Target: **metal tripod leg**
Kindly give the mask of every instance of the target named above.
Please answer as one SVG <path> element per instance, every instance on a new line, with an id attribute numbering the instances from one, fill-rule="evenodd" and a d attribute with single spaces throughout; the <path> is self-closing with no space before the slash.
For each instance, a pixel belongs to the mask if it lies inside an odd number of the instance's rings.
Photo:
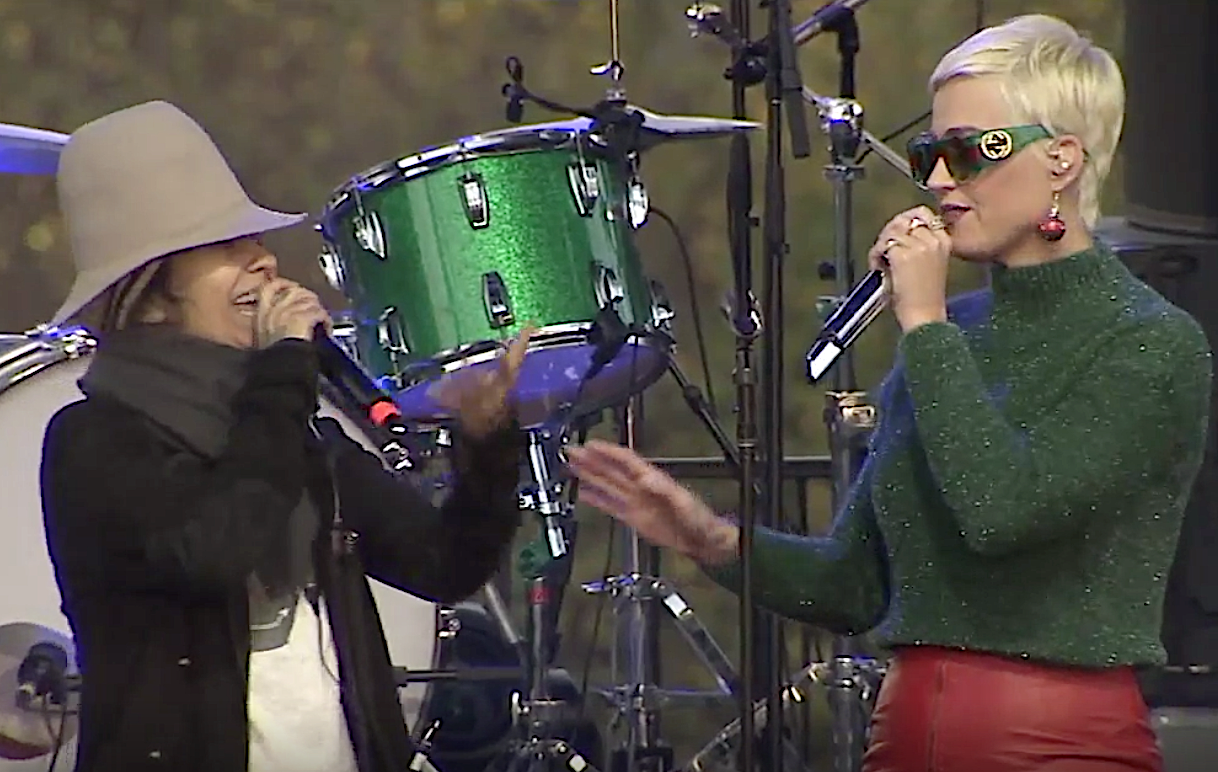
<path id="1" fill-rule="evenodd" d="M 615 612 L 623 606 L 635 606 L 656 601 L 660 602 L 672 617 L 679 632 L 702 663 L 715 679 L 718 687 L 717 696 L 727 697 L 736 693 L 739 679 L 731 660 L 714 639 L 710 632 L 697 617 L 692 608 L 672 585 L 661 578 L 634 575 L 610 577 L 601 581 L 585 583 L 582 589 L 591 594 L 608 594 L 615 599 Z M 624 704 L 635 710 L 652 711 L 673 700 L 691 696 L 705 699 L 707 695 L 672 692 L 660 689 L 653 684 L 642 684 L 635 688 L 630 685 L 609 690 L 607 695 L 622 711 Z M 788 741 L 784 740 L 784 767 L 796 772 L 805 769 L 797 749 Z M 764 718 L 765 701 L 757 703 Z M 737 734 L 740 730 L 738 720 L 728 728 L 734 727 Z"/>
<path id="2" fill-rule="evenodd" d="M 841 663 L 812 663 L 791 677 L 781 692 L 784 707 L 810 702 L 810 687 L 817 684 L 830 688 L 849 688 L 853 692 L 859 706 L 865 709 L 873 701 L 884 671 L 884 665 L 872 658 L 854 658 L 850 664 L 851 681 L 848 685 L 838 681 Z M 736 769 L 736 759 L 740 747 L 741 721 L 737 718 L 722 730 L 681 768 L 685 772 L 716 772 Z M 766 700 L 757 700 L 753 709 L 754 726 L 759 730 L 768 721 Z M 783 762 L 801 764 L 797 751 L 787 743 Z"/>

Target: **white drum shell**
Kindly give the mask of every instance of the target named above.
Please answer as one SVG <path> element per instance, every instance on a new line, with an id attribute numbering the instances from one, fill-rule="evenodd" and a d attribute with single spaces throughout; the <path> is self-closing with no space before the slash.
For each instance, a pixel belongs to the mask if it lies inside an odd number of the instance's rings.
<path id="1" fill-rule="evenodd" d="M 88 354 L 70 360 L 64 347 L 54 343 L 37 345 L 25 336 L 0 336 L 0 471 L 4 499 L 0 507 L 0 624 L 15 622 L 35 623 L 70 636 L 70 627 L 60 608 L 61 603 L 45 541 L 41 508 L 39 476 L 43 436 L 49 419 L 62 407 L 83 397 L 76 384 L 87 368 Z M 433 669 L 438 646 L 436 605 L 370 579 L 393 664 L 413 670 Z M 413 730 L 427 692 L 424 683 L 399 690 L 405 719 Z M 323 400 L 321 414 L 338 420 L 347 434 L 376 455 L 376 447 L 363 432 L 331 404 Z M 22 761 L 0 759 L 0 772 L 47 772 L 48 755 Z M 75 761 L 74 740 L 67 743 L 56 764 L 56 770 L 71 770 Z M 8 710 L 15 695 L 1 693 L 0 702 Z"/>

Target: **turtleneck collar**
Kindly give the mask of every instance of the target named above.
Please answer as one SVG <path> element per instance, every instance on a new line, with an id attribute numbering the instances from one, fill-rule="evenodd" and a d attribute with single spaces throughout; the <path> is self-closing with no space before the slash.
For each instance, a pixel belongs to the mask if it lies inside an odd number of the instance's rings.
<path id="1" fill-rule="evenodd" d="M 1113 268 L 1120 265 L 1119 260 L 1098 241 L 1089 248 L 1057 260 L 1032 266 L 1013 268 L 995 264 L 991 269 L 991 285 L 995 306 L 1018 312 L 1038 312 L 1058 306 L 1064 298 L 1077 298 L 1080 290 L 1116 279 Z"/>

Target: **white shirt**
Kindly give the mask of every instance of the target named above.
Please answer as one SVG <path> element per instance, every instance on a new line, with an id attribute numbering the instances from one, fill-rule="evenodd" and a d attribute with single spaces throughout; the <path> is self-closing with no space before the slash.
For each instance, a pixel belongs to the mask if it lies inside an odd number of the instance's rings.
<path id="1" fill-rule="evenodd" d="M 337 658 L 324 601 L 319 604 L 320 616 L 301 593 L 286 646 L 251 653 L 248 696 L 249 716 L 249 772 L 359 772 L 340 699 Z"/>

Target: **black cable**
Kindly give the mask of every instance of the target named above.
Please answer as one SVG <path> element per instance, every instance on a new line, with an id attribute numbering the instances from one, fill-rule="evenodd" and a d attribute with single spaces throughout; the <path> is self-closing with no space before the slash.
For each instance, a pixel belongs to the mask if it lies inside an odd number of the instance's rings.
<path id="1" fill-rule="evenodd" d="M 591 636 L 587 647 L 582 669 L 580 689 L 581 701 L 577 719 L 577 723 L 582 723 L 586 717 L 587 695 L 593 659 L 596 649 L 607 598 L 610 593 L 604 592 L 597 596 Z M 607 543 L 605 559 L 601 574 L 604 577 L 609 577 L 614 556 L 614 546 L 617 535 L 617 520 L 610 517 L 609 522 L 610 527 Z"/>
<path id="2" fill-rule="evenodd" d="M 691 255 L 683 235 L 672 217 L 662 210 L 652 206 L 651 211 L 667 224 L 673 235 L 683 264 L 690 301 L 696 343 L 703 373 L 706 398 L 713 414 L 718 416 L 718 411 L 710 369 L 709 357 L 700 310 L 699 295 L 697 291 Z"/>
<path id="3" fill-rule="evenodd" d="M 926 111 L 917 117 L 907 122 L 895 130 L 880 138 L 880 142 L 885 144 L 921 123 L 927 119 L 932 115 L 931 111 Z M 872 151 L 871 147 L 867 146 L 857 159 L 860 164 Z"/>
<path id="4" fill-rule="evenodd" d="M 53 751 L 47 768 L 49 772 L 54 772 L 56 765 L 64 744 L 64 737 L 68 712 L 66 702 L 61 708 L 59 727 L 58 732 L 53 728 L 49 705 L 49 697 L 43 696 L 42 715 L 48 731 L 54 739 Z"/>
<path id="5" fill-rule="evenodd" d="M 929 110 L 916 117 L 888 134 L 880 138 L 880 142 L 885 144 L 921 123 L 933 114 Z M 985 0 L 975 0 L 974 8 L 975 14 L 973 35 L 985 28 L 986 9 Z M 873 151 L 869 145 L 858 157 L 858 162 L 860 163 Z"/>

